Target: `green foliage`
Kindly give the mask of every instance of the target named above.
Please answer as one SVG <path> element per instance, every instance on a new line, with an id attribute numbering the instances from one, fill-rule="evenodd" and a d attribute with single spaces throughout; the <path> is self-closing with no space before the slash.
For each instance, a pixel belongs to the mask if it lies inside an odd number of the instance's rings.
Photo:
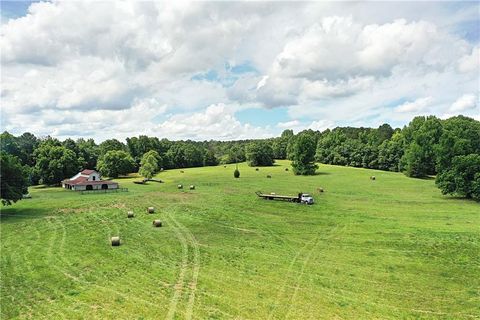
<path id="1" fill-rule="evenodd" d="M 295 140 L 292 150 L 292 165 L 293 171 L 295 175 L 313 175 L 318 167 L 315 163 L 315 154 L 316 146 L 315 139 L 311 135 L 305 134 L 300 134 Z"/>
<path id="2" fill-rule="evenodd" d="M 23 195 L 24 194 L 28 193 L 27 186 L 28 188 L 28 182 L 27 175 L 18 158 L 14 156 L 7 154 L 4 152 L 0 152 L 0 172 L 1 170 L 0 179 L 0 188 L 2 204 L 5 205 L 9 205 L 18 201 L 22 199 Z"/>
<path id="3" fill-rule="evenodd" d="M 80 167 L 76 154 L 72 151 L 63 146 L 55 139 L 46 139 L 40 143 L 39 147 L 35 150 L 34 155 L 36 162 L 35 168 L 41 183 L 49 185 L 60 183 L 63 179 L 68 178 L 74 175 L 79 171 Z"/>
<path id="4" fill-rule="evenodd" d="M 403 162 L 406 170 L 405 174 L 410 177 L 424 177 L 428 175 L 432 175 L 436 173 L 435 168 L 436 158 L 435 149 L 442 133 L 442 125 L 440 120 L 432 115 L 428 117 L 418 117 L 414 118 L 407 128 L 404 130 L 407 143 L 410 143 L 407 148 L 401 162 Z"/>
<path id="5" fill-rule="evenodd" d="M 198 146 L 192 143 L 179 142 L 171 145 L 170 149 L 166 152 L 166 157 L 168 161 L 166 166 L 169 168 L 177 168 L 196 167 L 203 166 L 204 162 L 204 157 L 203 150 Z"/>
<path id="6" fill-rule="evenodd" d="M 403 135 L 399 132 L 395 132 L 390 140 L 384 140 L 379 147 L 378 164 L 378 169 L 392 171 L 402 171 L 403 169 L 400 164 L 400 161 L 404 154 L 404 139 Z"/>
<path id="7" fill-rule="evenodd" d="M 270 144 L 266 142 L 262 141 L 255 141 L 257 142 L 252 142 L 247 145 L 246 150 L 246 159 L 249 166 L 272 166 L 274 162 L 273 154 L 273 150 Z"/>
<path id="8" fill-rule="evenodd" d="M 456 116 L 443 121 L 443 131 L 436 149 L 436 168 L 438 173 L 448 169 L 451 165 L 452 160 L 455 156 L 473 154 L 480 154 L 480 122 L 473 119 L 462 116 Z"/>
<path id="9" fill-rule="evenodd" d="M 274 159 L 287 159 L 287 152 L 288 144 L 290 140 L 294 135 L 292 130 L 284 130 L 281 135 L 280 137 L 273 139 L 272 147 L 273 151 Z"/>
<path id="10" fill-rule="evenodd" d="M 150 179 L 160 170 L 159 163 L 161 163 L 161 158 L 157 152 L 153 150 L 151 150 L 143 155 L 140 164 L 139 174 L 147 179 Z"/>
<path id="11" fill-rule="evenodd" d="M 95 143 L 93 139 L 83 140 L 85 139 L 78 139 L 76 143 L 78 150 L 78 157 L 82 168 L 92 169 L 97 167 L 97 163 L 99 152 L 99 147 Z"/>
<path id="12" fill-rule="evenodd" d="M 107 176 L 112 178 L 116 178 L 120 175 L 125 175 L 131 172 L 135 168 L 135 163 L 133 159 L 126 151 L 118 150 L 109 151 L 99 159 L 97 167 L 99 171 L 103 176 Z"/>
<path id="13" fill-rule="evenodd" d="M 451 167 L 445 170 L 436 177 L 436 183 L 444 195 L 445 194 L 455 194 L 469 198 L 480 199 L 480 154 L 469 154 L 471 155 L 457 156 L 453 158 Z"/>
<path id="14" fill-rule="evenodd" d="M 234 172 L 234 178 L 239 178 L 240 176 L 240 172 L 237 167 Z"/>
<path id="15" fill-rule="evenodd" d="M 106 154 L 107 152 L 112 151 L 126 151 L 127 149 L 126 145 L 116 139 L 110 139 L 103 141 L 99 146 L 99 155 L 100 157 Z"/>
<path id="16" fill-rule="evenodd" d="M 222 160 L 222 163 L 227 163 L 225 164 L 243 162 L 246 160 L 245 152 L 245 149 L 241 147 L 241 146 L 237 144 L 232 144 L 226 151 L 226 153 Z"/>
<path id="17" fill-rule="evenodd" d="M 219 161 L 215 155 L 214 151 L 210 149 L 208 149 L 205 154 L 204 157 L 204 166 L 215 166 L 219 164 Z"/>

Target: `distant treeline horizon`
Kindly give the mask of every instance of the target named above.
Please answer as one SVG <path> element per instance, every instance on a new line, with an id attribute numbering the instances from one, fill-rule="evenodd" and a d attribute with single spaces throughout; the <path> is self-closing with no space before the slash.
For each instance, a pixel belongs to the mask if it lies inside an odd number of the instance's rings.
<path id="1" fill-rule="evenodd" d="M 409 124 L 401 128 L 393 128 L 387 123 L 376 128 L 360 127 L 338 127 L 321 131 L 308 129 L 294 134 L 293 130 L 284 130 L 280 136 L 273 138 L 224 141 L 210 140 L 201 141 L 181 140 L 176 141 L 143 135 L 125 138 L 125 142 L 114 139 L 108 139 L 98 144 L 92 139 L 66 139 L 62 141 L 49 136 L 41 138 L 27 132 L 17 137 L 5 131 L 1 135 L 1 152 L 17 157 L 28 174 L 29 184 L 54 184 L 73 175 L 82 169 L 98 169 L 98 164 L 110 153 L 116 152 L 117 157 L 128 157 L 129 165 L 124 168 L 123 173 L 137 172 L 143 155 L 152 150 L 158 153 L 158 167 L 167 169 L 208 166 L 248 161 L 251 166 L 272 165 L 275 159 L 294 159 L 293 149 L 298 137 L 307 136 L 314 142 L 314 160 L 320 163 L 400 172 L 404 172 L 407 176 L 420 178 L 441 173 L 450 170 L 455 157 L 463 156 L 480 157 L 480 122 L 471 118 L 459 115 L 443 120 L 433 116 L 419 116 L 412 119 Z"/>

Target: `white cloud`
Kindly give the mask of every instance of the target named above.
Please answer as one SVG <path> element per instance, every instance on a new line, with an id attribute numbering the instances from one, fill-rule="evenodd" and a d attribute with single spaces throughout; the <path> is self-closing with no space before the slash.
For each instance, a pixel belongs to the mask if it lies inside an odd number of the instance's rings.
<path id="1" fill-rule="evenodd" d="M 234 117 L 234 108 L 221 104 L 208 106 L 205 111 L 191 114 L 179 114 L 171 117 L 156 127 L 156 131 L 160 132 L 167 133 L 171 136 L 178 138 L 189 138 L 197 140 L 205 140 L 214 138 L 224 140 L 271 137 L 272 135 L 268 128 L 255 127 L 249 124 L 243 124 Z"/>
<path id="2" fill-rule="evenodd" d="M 471 54 L 467 54 L 463 56 L 459 59 L 458 65 L 458 69 L 462 72 L 470 72 L 475 71 L 478 75 L 480 72 L 480 47 L 474 47 L 472 50 Z"/>
<path id="3" fill-rule="evenodd" d="M 422 98 L 419 98 L 415 100 L 410 102 L 406 102 L 396 107 L 395 111 L 401 113 L 413 113 L 423 111 L 429 106 L 431 105 L 433 101 L 433 97 L 426 97 Z"/>
<path id="4" fill-rule="evenodd" d="M 405 4 L 361 3 L 357 4 L 314 2 L 309 3 L 135 2 L 108 2 L 54 1 L 33 3 L 26 17 L 4 21 L 0 27 L 2 124 L 7 130 L 28 131 L 43 135 L 85 135 L 99 138 L 143 134 L 198 138 L 206 137 L 232 139 L 256 134 L 263 136 L 288 125 L 297 130 L 328 127 L 334 123 L 359 123 L 363 125 L 375 125 L 379 122 L 407 122 L 414 112 L 426 111 L 439 115 L 448 113 L 460 93 L 478 92 L 479 45 L 461 37 L 458 27 L 477 18 L 477 5 L 463 4 L 457 8 L 439 3 Z M 253 106 L 270 108 L 287 105 L 289 118 L 278 124 L 271 122 L 272 132 L 267 126 L 255 127 L 240 122 L 234 116 L 234 110 Z M 220 77 L 232 79 L 228 84 L 210 79 L 197 80 L 193 76 L 214 70 Z M 227 65 L 247 64 L 255 71 L 232 75 Z M 435 97 L 435 105 L 427 98 L 419 98 L 395 109 L 392 103 L 409 97 Z M 473 116 L 479 111 L 459 101 L 455 108 L 464 108 L 465 115 Z M 212 119 L 216 119 L 205 130 L 200 127 Z"/>
<path id="5" fill-rule="evenodd" d="M 303 130 L 310 129 L 316 131 L 323 131 L 327 129 L 328 128 L 333 128 L 335 125 L 334 121 L 324 120 L 313 121 L 309 123 L 307 122 L 302 122 L 298 120 L 293 120 L 291 121 L 285 122 L 281 122 L 277 124 L 277 127 L 284 129 L 291 129 L 295 131 L 297 133 Z"/>
<path id="6" fill-rule="evenodd" d="M 476 108 L 477 106 L 477 102 L 478 98 L 473 94 L 464 94 L 464 95 L 458 98 L 451 106 L 449 110 L 451 112 L 460 112 Z"/>
<path id="7" fill-rule="evenodd" d="M 284 122 L 279 122 L 277 125 L 277 127 L 284 129 L 287 129 L 296 128 L 300 126 L 301 126 L 301 122 L 298 120 L 294 120 L 290 121 Z"/>

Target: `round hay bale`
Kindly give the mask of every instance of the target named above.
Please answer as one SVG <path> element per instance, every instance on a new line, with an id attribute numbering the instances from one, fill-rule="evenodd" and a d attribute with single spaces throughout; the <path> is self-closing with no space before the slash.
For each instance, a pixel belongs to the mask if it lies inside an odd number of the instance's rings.
<path id="1" fill-rule="evenodd" d="M 259 171 L 259 168 L 254 169 L 257 171 Z"/>
<path id="2" fill-rule="evenodd" d="M 147 213 L 153 214 L 155 211 L 154 207 L 148 207 L 147 209 Z"/>
<path id="3" fill-rule="evenodd" d="M 195 190 L 195 186 L 194 185 L 190 185 L 189 189 L 191 190 Z"/>
<path id="4" fill-rule="evenodd" d="M 161 168 L 160 169 L 161 172 L 165 170 L 164 169 L 163 167 Z"/>
<path id="5" fill-rule="evenodd" d="M 115 237 L 111 237 L 111 245 L 114 246 L 120 246 L 120 237 L 118 236 L 113 236 Z"/>
<path id="6" fill-rule="evenodd" d="M 272 178 L 272 176 L 270 175 L 265 176 L 268 178 Z"/>
<path id="7" fill-rule="evenodd" d="M 152 226 L 153 225 L 155 227 L 162 227 L 162 221 L 160 220 L 153 220 Z"/>
<path id="8" fill-rule="evenodd" d="M 183 185 L 182 184 L 178 184 L 180 185 L 177 185 L 178 190 L 179 189 L 183 189 Z"/>
<path id="9" fill-rule="evenodd" d="M 130 218 L 134 218 L 134 212 L 132 211 L 128 211 L 127 213 L 127 217 Z"/>

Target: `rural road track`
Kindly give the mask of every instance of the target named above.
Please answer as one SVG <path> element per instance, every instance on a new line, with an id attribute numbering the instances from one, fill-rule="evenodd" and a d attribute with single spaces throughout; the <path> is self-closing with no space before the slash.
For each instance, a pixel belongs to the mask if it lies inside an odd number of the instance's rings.
<path id="1" fill-rule="evenodd" d="M 183 290 L 188 292 L 188 300 L 185 309 L 185 319 L 191 319 L 193 315 L 193 309 L 195 301 L 195 297 L 198 280 L 200 269 L 200 252 L 198 242 L 189 229 L 182 224 L 175 218 L 176 209 L 173 205 L 162 210 L 167 221 L 169 221 L 174 233 L 182 246 L 182 260 L 178 278 L 175 286 L 174 293 L 170 301 L 169 309 L 166 318 L 170 320 L 174 318 L 177 311 L 177 307 Z M 187 286 L 185 283 L 185 279 L 186 275 L 189 270 L 189 265 L 191 265 L 191 278 Z M 190 247 L 193 253 L 193 257 L 189 260 L 189 255 Z M 157 202 L 156 207 L 162 208 Z"/>

